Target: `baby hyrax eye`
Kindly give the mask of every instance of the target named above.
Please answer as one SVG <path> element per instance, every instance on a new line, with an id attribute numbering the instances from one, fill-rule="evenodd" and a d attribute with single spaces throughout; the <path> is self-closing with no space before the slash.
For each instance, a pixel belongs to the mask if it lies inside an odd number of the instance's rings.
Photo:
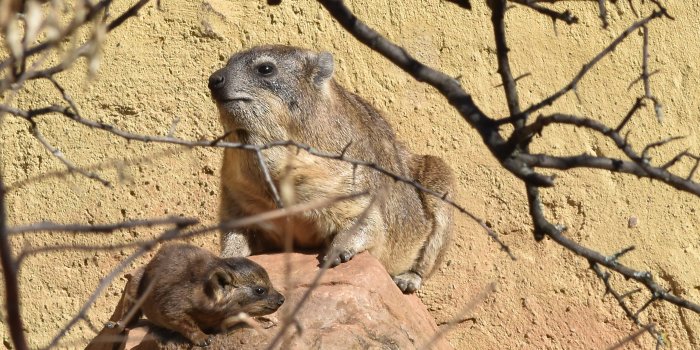
<path id="1" fill-rule="evenodd" d="M 262 287 L 255 287 L 254 290 L 255 294 L 260 295 L 264 295 L 267 291 L 267 289 Z"/>
<path id="2" fill-rule="evenodd" d="M 258 65 L 256 69 L 259 75 L 266 77 L 273 75 L 275 73 L 276 69 L 274 65 L 270 63 L 263 63 Z"/>

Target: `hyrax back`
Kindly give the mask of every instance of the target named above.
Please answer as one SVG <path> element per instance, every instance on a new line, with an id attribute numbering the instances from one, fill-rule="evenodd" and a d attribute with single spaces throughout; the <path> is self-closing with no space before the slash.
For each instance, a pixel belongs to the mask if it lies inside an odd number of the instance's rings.
<path id="1" fill-rule="evenodd" d="M 379 112 L 358 96 L 344 89 L 332 77 L 334 66 L 331 54 L 313 52 L 288 46 L 261 46 L 235 54 L 224 67 L 210 77 L 209 86 L 220 113 L 220 119 L 230 142 L 262 144 L 280 140 L 291 140 L 309 145 L 319 150 L 373 163 L 398 175 L 413 179 L 439 193 L 452 192 L 454 180 L 450 169 L 440 158 L 412 154 L 398 141 L 392 129 Z M 419 288 L 422 280 L 431 273 L 450 239 L 452 215 L 450 207 L 438 199 L 419 192 L 412 186 L 397 182 L 371 169 L 353 166 L 346 162 L 316 157 L 292 148 L 277 147 L 263 151 L 265 163 L 275 184 L 279 187 L 282 180 L 293 185 L 295 200 L 301 202 L 333 197 L 367 190 L 372 194 L 385 193 L 371 209 L 357 230 L 350 230 L 370 203 L 372 195 L 295 216 L 222 234 L 222 257 L 245 256 L 263 251 L 282 249 L 285 235 L 291 235 L 296 248 L 329 247 L 325 259 L 331 259 L 333 265 L 347 261 L 356 253 L 368 250 L 381 261 L 403 291 L 410 292 Z M 221 195 L 220 220 L 225 221 L 274 209 L 275 205 L 254 152 L 226 148 L 221 173 Z"/>
<path id="2" fill-rule="evenodd" d="M 219 258 L 207 250 L 186 244 L 172 243 L 163 246 L 147 265 L 132 278 L 127 285 L 122 309 L 123 315 L 119 323 L 122 327 L 130 321 L 124 318 L 132 308 L 138 308 L 136 319 L 142 313 L 154 324 L 178 332 L 187 338 L 195 345 L 208 346 L 212 339 L 204 332 L 219 331 L 227 325 L 229 320 L 244 312 L 252 316 L 259 316 L 273 313 L 284 303 L 284 297 L 274 289 L 264 268 L 249 259 L 243 258 Z"/>

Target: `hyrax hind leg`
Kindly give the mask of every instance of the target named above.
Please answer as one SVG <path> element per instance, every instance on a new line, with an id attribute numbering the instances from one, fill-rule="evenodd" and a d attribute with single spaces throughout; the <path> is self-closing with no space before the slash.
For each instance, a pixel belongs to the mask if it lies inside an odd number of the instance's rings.
<path id="1" fill-rule="evenodd" d="M 451 206 L 437 197 L 419 190 L 419 197 L 422 202 L 426 217 L 430 222 L 430 231 L 411 269 L 404 273 L 394 276 L 394 281 L 403 292 L 410 293 L 415 291 L 421 287 L 422 279 L 428 277 L 440 262 L 452 237 L 452 219 L 453 215 Z M 441 195 L 451 194 L 454 189 L 455 180 L 451 169 L 442 159 L 429 155 L 413 156 L 409 165 L 412 177 L 424 187 Z"/>

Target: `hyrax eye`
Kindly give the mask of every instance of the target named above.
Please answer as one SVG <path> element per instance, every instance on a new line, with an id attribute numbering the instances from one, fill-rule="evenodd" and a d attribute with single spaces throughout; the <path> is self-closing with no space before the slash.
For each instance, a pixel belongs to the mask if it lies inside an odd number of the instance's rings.
<path id="1" fill-rule="evenodd" d="M 267 292 L 266 288 L 260 287 L 255 287 L 254 292 L 258 295 L 262 295 L 266 293 Z"/>
<path id="2" fill-rule="evenodd" d="M 264 63 L 257 66 L 257 72 L 262 76 L 271 76 L 275 71 L 275 66 L 269 63 Z"/>

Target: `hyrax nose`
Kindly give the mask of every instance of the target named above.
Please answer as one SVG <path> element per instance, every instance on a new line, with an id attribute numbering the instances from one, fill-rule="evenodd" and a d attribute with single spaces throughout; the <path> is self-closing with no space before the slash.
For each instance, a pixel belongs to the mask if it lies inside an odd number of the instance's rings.
<path id="1" fill-rule="evenodd" d="M 281 294 L 278 301 L 278 305 L 280 306 L 284 304 L 283 303 L 285 302 L 285 297 L 282 295 Z"/>
<path id="2" fill-rule="evenodd" d="M 225 85 L 225 79 L 224 75 L 217 73 L 215 73 L 211 75 L 209 79 L 208 84 L 209 89 L 213 91 L 217 90 L 221 88 Z"/>

